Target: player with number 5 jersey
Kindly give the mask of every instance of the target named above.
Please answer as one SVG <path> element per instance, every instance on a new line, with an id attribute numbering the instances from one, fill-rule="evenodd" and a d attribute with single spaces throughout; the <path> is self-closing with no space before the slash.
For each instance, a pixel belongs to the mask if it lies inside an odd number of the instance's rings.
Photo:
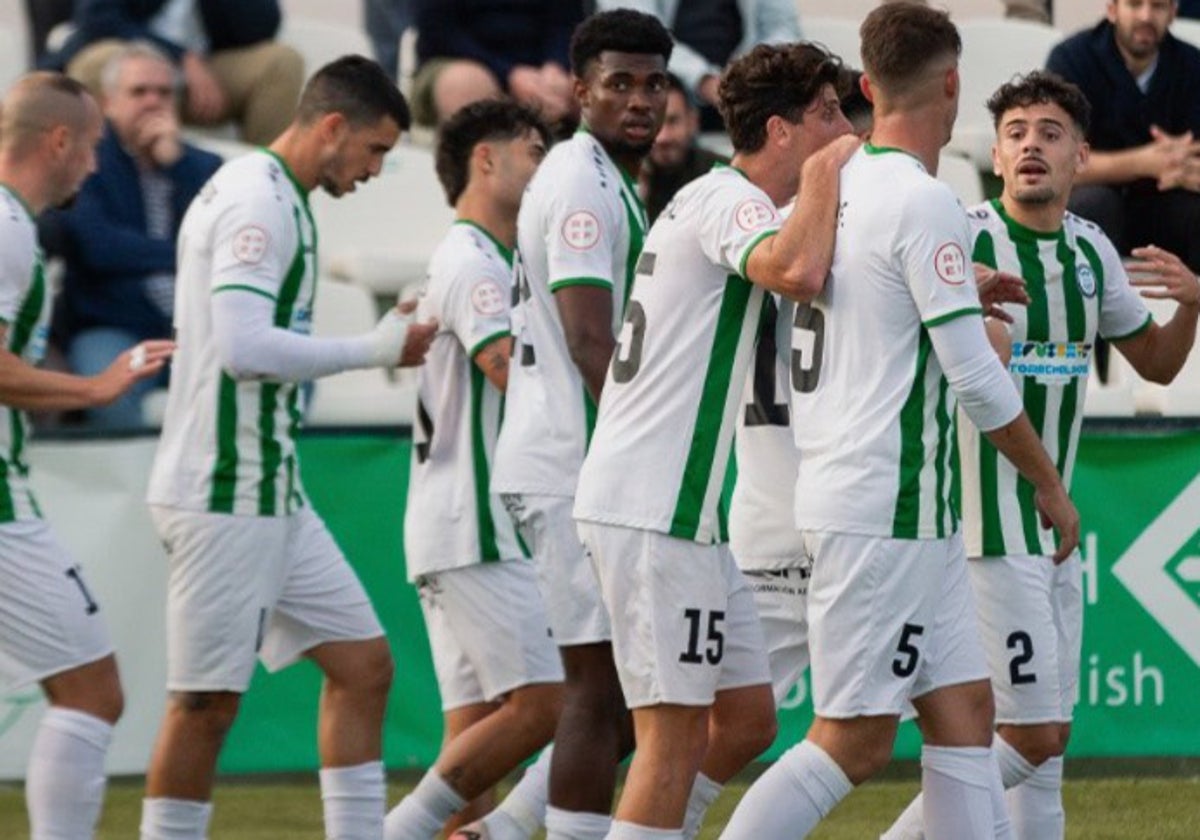
<path id="1" fill-rule="evenodd" d="M 722 757 L 723 778 L 704 773 L 709 785 L 726 781 L 729 766 L 749 760 L 772 740 L 774 704 L 763 639 L 749 586 L 732 560 L 719 502 L 746 377 L 773 291 L 804 301 L 820 290 L 829 266 L 837 201 L 836 173 L 858 141 L 839 137 L 850 132 L 835 95 L 838 62 L 814 44 L 759 46 L 728 69 L 721 85 L 722 107 L 735 149 L 732 166 L 720 166 L 683 188 L 655 222 L 637 265 L 637 278 L 603 392 L 596 429 L 580 478 L 574 513 L 598 574 L 613 626 L 614 653 L 639 746 L 616 817 L 625 837 L 643 837 L 644 827 L 681 827 L 696 772 L 715 771 L 700 760 L 705 744 L 695 742 L 711 709 L 717 729 L 739 734 L 747 755 L 730 756 L 718 737 L 707 748 Z M 783 222 L 777 209 L 796 195 L 798 208 Z"/>

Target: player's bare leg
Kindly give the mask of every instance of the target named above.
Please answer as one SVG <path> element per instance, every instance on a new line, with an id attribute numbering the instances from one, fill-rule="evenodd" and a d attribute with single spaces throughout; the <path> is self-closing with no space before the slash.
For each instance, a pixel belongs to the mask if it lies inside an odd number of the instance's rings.
<path id="1" fill-rule="evenodd" d="M 91 837 L 102 807 L 106 782 L 104 763 L 114 725 L 122 714 L 124 702 L 115 657 L 110 654 L 100 659 L 65 671 L 43 680 L 41 686 L 50 705 L 40 721 L 31 753 L 26 778 L 25 793 L 33 837 Z"/>
<path id="2" fill-rule="evenodd" d="M 367 640 L 327 642 L 313 648 L 305 654 L 323 671 L 325 677 L 320 700 L 318 744 L 322 767 L 320 774 L 326 832 L 329 837 L 366 840 L 381 837 L 385 802 L 385 782 L 382 760 L 382 726 L 394 669 L 389 647 L 383 636 Z"/>
<path id="3" fill-rule="evenodd" d="M 612 655 L 612 645 L 607 642 L 561 647 L 565 674 L 563 707 L 555 733 L 549 784 L 548 836 L 554 838 L 559 829 L 555 823 L 565 815 L 568 821 L 578 822 L 573 834 L 588 833 L 581 822 L 589 822 L 599 832 L 603 822 L 606 826 L 611 809 L 618 764 L 633 748 L 633 726 L 623 696 Z"/>
<path id="4" fill-rule="evenodd" d="M 499 704 L 485 702 L 465 706 L 447 711 L 443 715 L 444 733 L 440 752 L 444 753 L 450 743 L 470 728 L 499 709 Z M 471 799 L 463 809 L 449 818 L 443 826 L 443 836 L 449 837 L 460 827 L 481 818 L 495 807 L 497 801 L 495 787 L 490 788 Z"/>

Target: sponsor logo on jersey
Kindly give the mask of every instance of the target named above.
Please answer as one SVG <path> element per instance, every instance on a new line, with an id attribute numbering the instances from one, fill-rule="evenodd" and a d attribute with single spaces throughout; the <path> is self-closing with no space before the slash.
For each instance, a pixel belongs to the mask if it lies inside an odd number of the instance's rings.
<path id="1" fill-rule="evenodd" d="M 1094 297 L 1097 292 L 1097 284 L 1095 274 L 1089 265 L 1084 264 L 1079 266 L 1076 271 L 1076 277 L 1079 289 L 1084 296 L 1090 298 Z"/>
<path id="2" fill-rule="evenodd" d="M 567 246 L 576 251 L 586 251 L 596 246 L 600 239 L 600 223 L 594 214 L 585 210 L 578 210 L 567 216 L 562 225 L 561 232 L 562 239 Z"/>
<path id="3" fill-rule="evenodd" d="M 1011 373 L 1035 378 L 1040 384 L 1064 384 L 1073 378 L 1087 377 L 1092 344 L 1082 342 L 1014 342 L 1009 367 Z"/>
<path id="4" fill-rule="evenodd" d="M 966 282 L 967 274 L 967 262 L 964 251 L 957 242 L 947 242 L 938 247 L 934 256 L 934 270 L 941 281 L 953 286 L 960 286 Z"/>
<path id="5" fill-rule="evenodd" d="M 270 239 L 268 233 L 261 227 L 254 225 L 246 225 L 235 234 L 232 247 L 235 258 L 243 263 L 253 265 L 260 263 L 266 254 Z"/>
<path id="6" fill-rule="evenodd" d="M 501 314 L 505 311 L 505 295 L 499 284 L 490 279 L 484 279 L 477 282 L 471 292 L 471 299 L 472 305 L 476 312 L 485 316 L 495 316 Z"/>
<path id="7" fill-rule="evenodd" d="M 770 205 L 758 199 L 746 199 L 738 205 L 735 211 L 735 217 L 737 225 L 744 231 L 751 232 L 767 226 L 776 221 L 776 212 Z"/>

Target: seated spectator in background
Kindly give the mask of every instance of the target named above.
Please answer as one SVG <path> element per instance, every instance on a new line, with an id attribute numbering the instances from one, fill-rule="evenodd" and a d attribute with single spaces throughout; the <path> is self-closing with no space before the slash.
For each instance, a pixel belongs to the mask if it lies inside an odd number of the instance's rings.
<path id="1" fill-rule="evenodd" d="M 1002 0 L 1005 11 L 1005 17 L 1047 24 L 1052 24 L 1052 0 Z"/>
<path id="2" fill-rule="evenodd" d="M 698 106 L 678 76 L 668 74 L 669 87 L 667 105 L 663 124 L 656 137 L 652 149 L 643 164 L 639 187 L 650 221 L 654 221 L 680 188 L 697 177 L 706 173 L 718 162 L 727 163 L 726 158 L 697 145 L 700 124 Z"/>
<path id="3" fill-rule="evenodd" d="M 1186 18 L 1200 18 L 1200 0 L 1180 0 L 1178 8 L 1178 16 Z"/>
<path id="4" fill-rule="evenodd" d="M 404 33 L 413 24 L 412 0 L 363 0 L 364 22 L 366 32 L 371 42 L 374 57 L 393 82 L 398 82 L 400 65 L 400 40 Z"/>
<path id="5" fill-rule="evenodd" d="M 1200 132 L 1200 50 L 1173 37 L 1168 30 L 1175 16 L 1176 4 L 1170 0 L 1111 0 L 1106 7 L 1106 18 L 1095 27 L 1072 36 L 1053 48 L 1046 67 L 1080 87 L 1092 106 L 1092 124 L 1087 137 L 1093 153 L 1071 196 L 1069 210 L 1100 225 L 1124 256 L 1137 247 L 1154 244 L 1179 255 L 1193 271 L 1200 271 L 1200 143 L 1195 138 Z"/>
<path id="6" fill-rule="evenodd" d="M 862 91 L 861 85 L 862 71 L 842 67 L 839 76 L 838 91 L 840 109 L 851 125 L 855 134 L 865 141 L 869 137 L 873 124 L 873 106 Z"/>
<path id="7" fill-rule="evenodd" d="M 130 345 L 146 339 L 171 337 L 174 286 L 176 234 L 187 206 L 222 162 L 219 157 L 182 143 L 176 109 L 177 73 L 169 58 L 149 42 L 134 42 L 113 53 L 101 74 L 106 132 L 97 147 L 97 170 L 86 180 L 73 207 L 47 215 L 46 225 L 60 228 L 66 266 L 63 290 L 56 315 L 56 328 L 73 372 L 83 375 L 97 375 Z M 149 389 L 166 386 L 165 371 L 159 378 L 140 381 L 118 401 L 88 411 L 88 423 L 104 430 L 142 426 L 141 400 Z"/>
<path id="8" fill-rule="evenodd" d="M 439 124 L 466 104 L 505 93 L 536 110 L 552 126 L 566 122 L 573 124 L 577 112 L 568 62 L 568 47 L 572 30 L 584 18 L 582 0 L 416 0 L 416 14 L 418 67 L 412 86 L 413 115 L 417 123 L 427 126 Z"/>
<path id="9" fill-rule="evenodd" d="M 724 127 L 716 108 L 720 75 L 729 62 L 750 50 L 756 44 L 796 41 L 801 37 L 795 0 L 597 0 L 597 9 L 602 10 L 623 7 L 632 8 L 657 16 L 670 30 L 676 43 L 669 64 L 669 70 L 680 77 L 701 106 L 701 129 L 705 131 L 721 131 Z"/>
<path id="10" fill-rule="evenodd" d="M 100 94 L 100 75 L 112 53 L 131 40 L 149 40 L 166 52 L 181 68 L 185 91 L 182 113 L 189 124 L 212 125 L 232 119 L 238 122 L 242 138 L 253 144 L 267 144 L 291 121 L 305 73 L 302 57 L 292 48 L 273 41 L 282 20 L 278 0 L 78 0 L 73 21 L 76 29 L 54 60 L 95 93 Z"/>

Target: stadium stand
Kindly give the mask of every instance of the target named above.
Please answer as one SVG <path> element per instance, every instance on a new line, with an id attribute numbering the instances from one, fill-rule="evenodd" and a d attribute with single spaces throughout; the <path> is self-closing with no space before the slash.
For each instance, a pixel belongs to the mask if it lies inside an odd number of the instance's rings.
<path id="1" fill-rule="evenodd" d="M 361 29 L 352 26 L 290 15 L 285 15 L 278 39 L 294 48 L 304 58 L 306 75 L 311 75 L 316 69 L 346 54 L 356 54 L 372 57 L 370 41 Z"/>
<path id="2" fill-rule="evenodd" d="M 955 153 L 943 150 L 938 163 L 938 179 L 949 185 L 963 204 L 968 207 L 983 201 L 985 196 L 978 170 L 970 160 Z"/>
<path id="3" fill-rule="evenodd" d="M 844 16 L 812 16 L 801 18 L 801 30 L 803 39 L 821 44 L 831 52 L 839 57 L 846 66 L 858 69 L 862 67 L 860 52 L 859 23 L 857 19 Z"/>
<path id="4" fill-rule="evenodd" d="M 26 50 L 23 43 L 23 36 L 17 29 L 0 24 L 0 90 L 5 90 L 26 70 Z"/>

